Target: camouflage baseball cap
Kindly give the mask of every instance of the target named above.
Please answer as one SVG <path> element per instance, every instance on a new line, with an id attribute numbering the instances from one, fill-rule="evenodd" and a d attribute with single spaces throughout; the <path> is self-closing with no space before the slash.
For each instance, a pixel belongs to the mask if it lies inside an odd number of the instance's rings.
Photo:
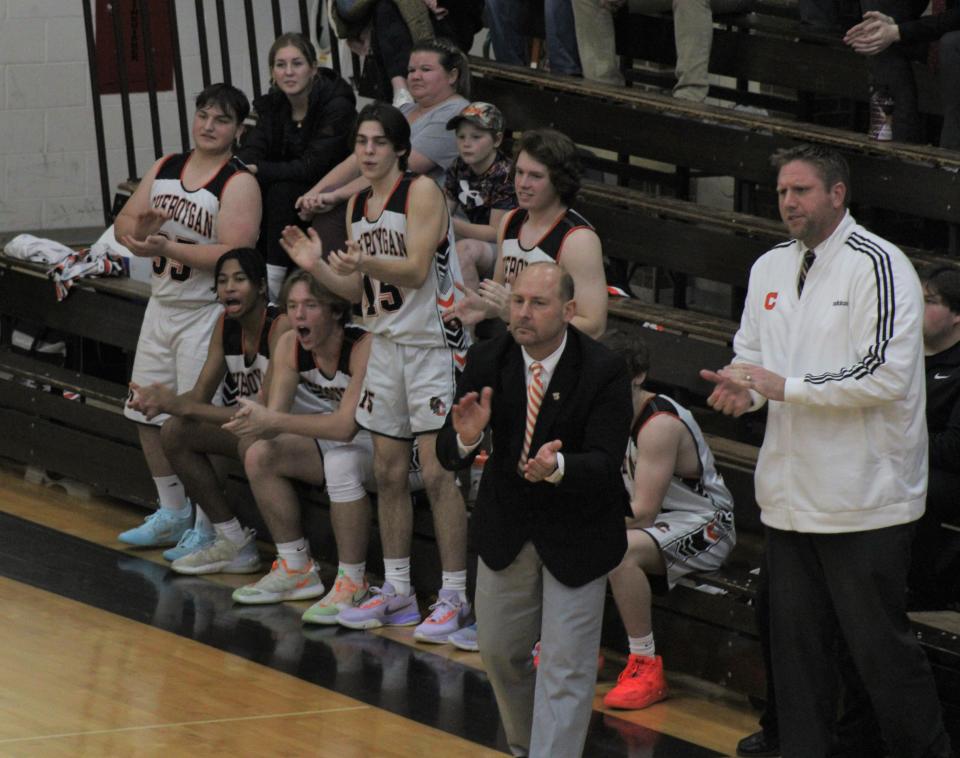
<path id="1" fill-rule="evenodd" d="M 446 127 L 447 131 L 456 129 L 462 121 L 467 121 L 482 129 L 501 133 L 504 129 L 504 118 L 499 109 L 493 104 L 478 101 L 469 104 L 459 114 L 448 121 Z"/>

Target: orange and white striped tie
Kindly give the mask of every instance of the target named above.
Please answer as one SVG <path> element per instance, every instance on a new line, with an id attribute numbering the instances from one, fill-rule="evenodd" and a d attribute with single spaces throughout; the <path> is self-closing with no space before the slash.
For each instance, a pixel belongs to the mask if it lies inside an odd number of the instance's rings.
<path id="1" fill-rule="evenodd" d="M 544 388 L 541 380 L 542 364 L 538 362 L 532 362 L 529 369 L 532 375 L 528 384 L 527 401 L 526 426 L 522 450 L 518 468 L 521 474 L 529 454 L 535 425 L 544 395 Z"/>

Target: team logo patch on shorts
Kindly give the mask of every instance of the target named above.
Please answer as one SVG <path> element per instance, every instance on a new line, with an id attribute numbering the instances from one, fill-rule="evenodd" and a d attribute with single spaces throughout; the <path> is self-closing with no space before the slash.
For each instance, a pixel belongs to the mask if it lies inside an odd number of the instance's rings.
<path id="1" fill-rule="evenodd" d="M 438 397 L 432 397 L 429 402 L 431 411 L 437 416 L 444 417 L 447 415 L 447 409 L 443 400 Z"/>

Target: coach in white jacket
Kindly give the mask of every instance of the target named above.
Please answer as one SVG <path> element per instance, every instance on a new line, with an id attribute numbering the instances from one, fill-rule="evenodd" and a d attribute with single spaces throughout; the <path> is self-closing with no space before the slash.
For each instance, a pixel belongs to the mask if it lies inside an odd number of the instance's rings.
<path id="1" fill-rule="evenodd" d="M 756 470 L 756 495 L 767 531 L 771 594 L 771 641 L 783 758 L 815 758 L 828 755 L 836 712 L 836 641 L 842 634 L 873 706 L 891 756 L 951 756 L 929 665 L 910 629 L 905 610 L 905 586 L 913 524 L 923 514 L 927 472 L 927 436 L 924 413 L 923 300 L 919 279 L 901 250 L 857 225 L 847 210 L 849 170 L 842 156 L 821 147 L 800 146 L 774 154 L 781 218 L 795 239 L 771 249 L 753 265 L 733 363 L 718 372 L 700 372 L 716 385 L 708 403 L 721 412 L 736 416 L 770 402 L 765 438 Z"/>

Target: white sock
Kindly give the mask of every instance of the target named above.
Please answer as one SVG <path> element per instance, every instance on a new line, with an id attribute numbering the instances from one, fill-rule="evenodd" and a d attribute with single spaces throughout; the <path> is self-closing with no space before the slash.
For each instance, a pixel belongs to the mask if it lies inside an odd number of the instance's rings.
<path id="1" fill-rule="evenodd" d="M 411 583 L 410 574 L 410 556 L 402 558 L 394 559 L 384 558 L 385 576 L 385 581 L 390 583 L 393 587 L 397 595 L 402 596 L 409 595 Z"/>
<path id="2" fill-rule="evenodd" d="M 363 584 L 365 572 L 365 562 L 355 564 L 351 564 L 340 562 L 338 565 L 338 572 L 341 572 L 355 584 L 359 586 Z"/>
<path id="3" fill-rule="evenodd" d="M 161 507 L 176 512 L 179 517 L 187 517 L 190 512 L 190 505 L 187 500 L 184 487 L 178 476 L 174 475 L 153 477 Z"/>
<path id="4" fill-rule="evenodd" d="M 461 603 L 466 602 L 467 571 L 466 569 L 458 571 L 442 571 L 442 589 L 454 591 L 458 593 Z"/>
<path id="5" fill-rule="evenodd" d="M 310 557 L 309 546 L 305 538 L 301 538 L 290 542 L 276 544 L 278 557 L 285 561 L 288 569 L 295 571 L 301 571 L 307 568 L 310 562 Z"/>
<path id="6" fill-rule="evenodd" d="M 267 264 L 268 295 L 271 302 L 276 302 L 279 297 L 281 289 L 287 273 L 286 267 L 282 265 L 271 264 Z"/>
<path id="7" fill-rule="evenodd" d="M 195 507 L 195 515 L 194 528 L 199 531 L 209 533 L 213 531 L 213 525 L 209 518 L 203 509 L 199 505 Z"/>
<path id="8" fill-rule="evenodd" d="M 631 654 L 652 657 L 655 655 L 655 646 L 653 632 L 643 637 L 628 637 L 629 647 Z"/>
<path id="9" fill-rule="evenodd" d="M 242 545 L 246 539 L 246 533 L 236 517 L 228 521 L 219 523 L 214 523 L 213 526 L 217 536 L 225 538 L 237 546 Z"/>

